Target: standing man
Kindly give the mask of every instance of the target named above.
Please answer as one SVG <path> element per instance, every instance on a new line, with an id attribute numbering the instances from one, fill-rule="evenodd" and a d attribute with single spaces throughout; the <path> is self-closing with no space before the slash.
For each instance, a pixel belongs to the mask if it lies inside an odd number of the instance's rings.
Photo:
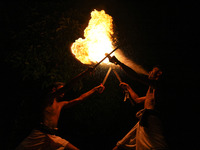
<path id="1" fill-rule="evenodd" d="M 43 117 L 42 121 L 39 126 L 34 129 L 27 138 L 25 138 L 22 142 L 17 148 L 16 150 L 78 150 L 78 148 L 73 145 L 66 140 L 61 138 L 61 137 L 54 135 L 56 134 L 57 126 L 61 110 L 63 107 L 68 108 L 86 99 L 93 94 L 97 92 L 102 93 L 105 87 L 102 85 L 100 85 L 83 94 L 79 97 L 73 100 L 69 101 L 61 101 L 59 100 L 63 98 L 64 94 L 63 92 L 59 92 L 59 89 L 62 89 L 64 86 L 64 84 L 58 81 L 52 89 L 48 95 L 49 95 L 45 102 L 43 113 Z"/>
<path id="2" fill-rule="evenodd" d="M 136 150 L 147 150 L 151 149 L 160 150 L 164 150 L 168 149 L 168 145 L 166 143 L 165 138 L 163 134 L 162 124 L 157 111 L 156 110 L 155 106 L 156 102 L 156 96 L 155 98 L 156 88 L 157 88 L 156 84 L 159 78 L 162 74 L 162 72 L 158 67 L 154 67 L 152 71 L 149 74 L 148 79 L 144 79 L 140 77 L 132 70 L 120 62 L 115 57 L 113 62 L 116 64 L 119 64 L 128 74 L 133 76 L 134 79 L 141 81 L 141 82 L 149 85 L 149 88 L 147 92 L 145 97 L 139 97 L 132 89 L 129 85 L 125 83 L 121 83 L 120 86 L 124 89 L 128 90 L 132 99 L 136 102 L 134 103 L 140 103 L 144 102 L 144 109 L 140 110 L 136 115 L 139 119 L 138 123 L 129 131 L 127 135 L 119 141 L 118 141 L 116 146 L 112 149 L 115 150 L 131 149 Z"/>

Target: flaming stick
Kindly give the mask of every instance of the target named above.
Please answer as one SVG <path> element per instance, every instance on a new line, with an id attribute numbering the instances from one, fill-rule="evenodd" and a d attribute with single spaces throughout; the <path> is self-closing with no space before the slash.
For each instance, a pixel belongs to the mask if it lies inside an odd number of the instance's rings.
<path id="1" fill-rule="evenodd" d="M 102 83 L 102 85 L 104 85 L 110 73 L 112 68 L 110 66 L 108 70 L 108 71 Z"/>
<path id="2" fill-rule="evenodd" d="M 88 26 L 85 28 L 84 33 L 84 38 L 80 38 L 76 40 L 75 41 L 71 46 L 71 50 L 74 55 L 81 63 L 86 64 L 91 64 L 95 63 L 95 65 L 87 68 L 87 69 L 79 74 L 66 84 L 66 86 L 60 89 L 54 96 L 59 94 L 71 88 L 73 85 L 75 83 L 82 78 L 90 73 L 94 71 L 94 70 L 99 64 L 103 63 L 107 63 L 110 61 L 104 60 L 108 57 L 115 51 L 119 48 L 119 46 L 114 49 L 114 47 L 113 42 L 114 44 L 113 37 L 112 39 L 114 33 L 113 28 L 113 20 L 111 16 L 107 14 L 106 14 L 104 10 L 99 11 L 95 10 L 94 9 L 91 13 L 91 18 L 88 23 Z M 102 84 L 106 84 L 105 83 L 111 70 L 110 68 L 107 74 L 109 74 L 105 78 Z M 105 53 L 109 53 L 108 55 L 103 58 L 103 57 Z M 100 60 L 102 56 L 103 60 Z"/>
<path id="3" fill-rule="evenodd" d="M 89 67 L 85 70 L 70 80 L 64 87 L 60 89 L 56 92 L 53 94 L 52 93 L 52 97 L 55 97 L 63 93 L 71 88 L 72 88 L 73 84 L 75 84 L 77 82 L 86 75 L 87 75 L 91 72 L 93 72 L 96 67 L 101 63 L 115 51 L 119 48 L 119 46 L 113 50 L 108 54 L 100 61 L 95 65 L 93 67 Z M 110 73 L 111 69 L 111 67 L 110 67 L 107 73 L 107 74 L 104 79 L 102 83 L 104 85 Z"/>
<path id="4" fill-rule="evenodd" d="M 120 83 L 122 82 L 120 77 L 117 72 L 113 69 L 113 71 Z"/>
<path id="5" fill-rule="evenodd" d="M 134 104 L 131 99 L 130 96 L 130 94 L 128 90 L 126 89 L 124 89 L 125 96 L 124 99 L 125 102 L 128 98 L 133 106 Z M 113 71 L 120 83 L 123 81 L 121 79 L 117 72 L 113 69 Z"/>

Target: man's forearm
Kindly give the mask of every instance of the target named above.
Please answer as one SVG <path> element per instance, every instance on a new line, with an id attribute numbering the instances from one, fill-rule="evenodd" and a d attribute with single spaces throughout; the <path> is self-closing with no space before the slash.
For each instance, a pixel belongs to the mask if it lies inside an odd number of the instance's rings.
<path id="1" fill-rule="evenodd" d="M 119 61 L 118 63 L 122 68 L 132 79 L 142 83 L 146 85 L 155 87 L 156 85 L 156 81 L 150 80 L 149 80 L 147 76 L 145 77 L 146 76 L 142 76 L 137 73 L 132 69 Z"/>
<path id="2" fill-rule="evenodd" d="M 94 93 L 95 93 L 96 89 L 94 88 L 89 91 L 83 94 L 79 97 L 73 100 L 70 101 L 60 102 L 64 105 L 62 106 L 69 107 L 70 107 L 76 104 L 81 102 L 82 101 L 86 99 Z"/>
<path id="3" fill-rule="evenodd" d="M 131 97 L 136 103 L 140 103 L 145 101 L 146 97 L 140 97 L 134 92 L 136 91 L 132 91 L 134 90 L 129 86 L 127 89 L 129 92 Z"/>
<path id="4" fill-rule="evenodd" d="M 77 99 L 82 100 L 83 100 L 87 98 L 97 91 L 96 88 L 94 88 L 89 91 L 83 94 Z"/>

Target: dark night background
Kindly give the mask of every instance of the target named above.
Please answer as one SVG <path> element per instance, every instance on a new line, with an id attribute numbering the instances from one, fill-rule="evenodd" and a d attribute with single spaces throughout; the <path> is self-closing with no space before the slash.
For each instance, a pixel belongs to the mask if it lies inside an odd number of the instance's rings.
<path id="1" fill-rule="evenodd" d="M 161 95 L 160 107 L 167 140 L 172 149 L 197 149 L 200 145 L 198 141 L 199 137 L 198 130 L 199 98 L 198 81 L 199 77 L 198 68 L 197 42 L 198 30 L 198 7 L 197 3 L 191 3 L 184 2 L 178 3 L 166 1 L 158 2 L 143 2 L 106 0 L 98 1 L 81 0 L 36 1 L 23 0 L 14 2 L 9 1 L 0 3 L 1 19 L 1 79 L 2 83 L 1 114 L 3 127 L 1 133 L 3 141 L 1 145 L 3 149 L 14 149 L 30 132 L 38 120 L 39 114 L 39 107 L 43 89 L 51 83 L 58 81 L 68 82 L 73 77 L 87 68 L 88 66 L 82 64 L 75 59 L 70 51 L 70 46 L 77 38 L 81 37 L 90 17 L 90 12 L 94 9 L 100 10 L 104 9 L 107 13 L 113 17 L 115 28 L 115 33 L 118 38 L 119 43 L 123 41 L 124 46 L 121 48 L 126 56 L 142 66 L 149 71 L 156 65 L 161 65 L 164 71 L 163 88 Z M 111 73 L 106 83 L 106 89 L 102 95 L 95 95 L 86 101 L 67 110 L 62 111 L 58 126 L 60 135 L 79 148 L 85 150 L 108 150 L 113 148 L 118 140 L 119 140 L 133 127 L 136 122 L 135 113 L 142 108 L 142 104 L 131 108 L 130 102 L 123 102 L 123 93 L 118 86 L 118 82 L 113 73 Z M 68 99 L 74 98 L 101 83 L 107 71 L 108 66 L 99 66 L 93 76 L 87 76 L 74 86 L 73 90 L 67 93 Z M 144 95 L 148 87 L 131 80 L 122 70 L 117 69 L 123 81 L 129 83 L 138 94 L 142 96 Z"/>

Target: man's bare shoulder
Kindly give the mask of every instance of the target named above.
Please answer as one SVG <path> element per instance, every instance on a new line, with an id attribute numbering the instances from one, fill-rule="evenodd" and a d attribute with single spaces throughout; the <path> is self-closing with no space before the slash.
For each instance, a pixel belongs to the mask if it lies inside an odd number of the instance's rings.
<path id="1" fill-rule="evenodd" d="M 65 106 L 66 106 L 71 102 L 67 101 L 60 101 L 62 102 L 57 102 L 58 105 L 62 107 Z"/>

